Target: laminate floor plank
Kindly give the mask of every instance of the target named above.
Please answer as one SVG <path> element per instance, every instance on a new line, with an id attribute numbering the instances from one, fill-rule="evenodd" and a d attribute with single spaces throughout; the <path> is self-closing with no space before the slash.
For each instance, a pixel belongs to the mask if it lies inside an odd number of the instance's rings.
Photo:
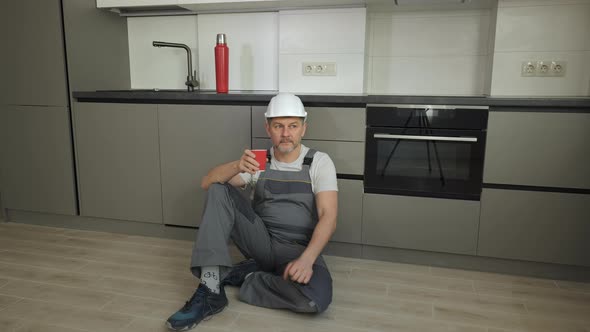
<path id="1" fill-rule="evenodd" d="M 590 332 L 590 283 L 543 279 L 492 273 L 330 256 L 325 256 L 333 278 L 333 303 L 324 313 L 317 315 L 298 314 L 289 311 L 255 307 L 239 301 L 237 287 L 226 287 L 230 304 L 223 312 L 200 324 L 195 332 L 297 332 L 304 331 L 329 332 Z M 165 332 L 165 320 L 189 299 L 200 281 L 188 270 L 193 242 L 140 236 L 7 223 L 0 225 L 0 332 Z M 244 258 L 235 246 L 231 246 L 231 256 L 235 263 Z"/>

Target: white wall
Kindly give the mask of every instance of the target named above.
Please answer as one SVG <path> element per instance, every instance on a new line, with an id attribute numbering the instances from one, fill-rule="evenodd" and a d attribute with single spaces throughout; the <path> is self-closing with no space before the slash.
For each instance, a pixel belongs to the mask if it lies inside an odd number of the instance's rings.
<path id="1" fill-rule="evenodd" d="M 187 72 L 186 50 L 171 48 L 154 48 L 151 41 L 156 40 L 188 44 L 193 54 L 193 69 L 197 70 L 202 89 L 215 89 L 214 47 L 217 33 L 225 33 L 228 39 L 229 55 L 229 90 L 278 90 L 278 13 L 217 14 L 190 16 L 175 16 L 128 18 L 128 29 L 130 60 L 131 88 L 184 89 Z"/>
<path id="2" fill-rule="evenodd" d="M 408 11 L 375 13 L 370 13 L 368 19 L 369 25 L 367 92 L 371 94 L 452 95 L 485 95 L 485 82 L 488 77 L 490 22 L 490 9 L 475 9 L 471 10 Z"/>
<path id="3" fill-rule="evenodd" d="M 216 44 L 216 33 L 225 33 L 229 50 L 229 90 L 278 90 L 278 14 L 274 12 L 266 13 L 216 14 L 198 15 L 199 72 L 202 89 L 215 89 L 215 71 L 214 48 Z"/>
<path id="4" fill-rule="evenodd" d="M 158 48 L 151 46 L 154 40 L 187 44 L 191 48 L 194 70 L 197 63 L 197 16 L 166 16 L 162 17 L 145 17 L 127 18 L 128 29 L 131 88 L 156 88 L 181 89 L 186 87 L 184 83 L 187 76 L 187 58 L 185 49 L 171 48 Z"/>
<path id="5" fill-rule="evenodd" d="M 194 64 L 204 89 L 215 89 L 213 49 L 216 33 L 227 33 L 230 52 L 230 90 L 276 90 L 300 93 L 354 93 L 428 95 L 561 96 L 590 96 L 590 0 L 500 0 L 497 8 L 374 12 L 367 13 L 363 8 L 282 11 L 278 12 L 158 17 L 128 18 L 131 76 L 132 88 L 185 88 L 186 62 L 184 50 L 151 47 L 153 39 L 189 44 L 193 52 Z M 554 60 L 567 61 L 566 77 L 521 77 L 521 62 L 527 60 Z M 337 76 L 302 76 L 302 62 L 337 62 Z"/>
<path id="6" fill-rule="evenodd" d="M 363 93 L 365 43 L 366 10 L 362 8 L 352 9 L 333 9 L 280 11 L 279 16 L 279 90 L 297 93 Z M 303 76 L 302 62 L 336 62 L 336 76 Z"/>
<path id="7" fill-rule="evenodd" d="M 532 96 L 583 96 L 590 95 L 590 0 L 501 0 L 498 4 L 498 11 L 491 91 L 491 95 Z M 565 77 L 521 77 L 521 62 L 531 60 L 559 60 L 567 62 Z"/>

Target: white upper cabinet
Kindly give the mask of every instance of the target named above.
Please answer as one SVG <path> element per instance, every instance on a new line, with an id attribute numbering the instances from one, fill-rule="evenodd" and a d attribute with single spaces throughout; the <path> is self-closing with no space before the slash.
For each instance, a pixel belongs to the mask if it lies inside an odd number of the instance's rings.
<path id="1" fill-rule="evenodd" d="M 158 6 L 178 5 L 178 0 L 96 0 L 97 8 L 107 8 L 130 7 L 137 7 Z"/>
<path id="2" fill-rule="evenodd" d="M 314 8 L 362 6 L 366 6 L 368 0 L 96 0 L 97 8 L 120 9 L 122 13 L 126 11 L 141 10 L 141 11 L 160 10 L 172 10 L 170 9 L 184 10 L 196 13 L 229 12 L 256 11 L 261 11 L 291 9 Z"/>

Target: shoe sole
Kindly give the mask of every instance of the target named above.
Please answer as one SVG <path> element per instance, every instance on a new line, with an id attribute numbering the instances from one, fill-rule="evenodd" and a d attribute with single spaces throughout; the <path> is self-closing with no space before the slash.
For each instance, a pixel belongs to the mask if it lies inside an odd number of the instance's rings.
<path id="1" fill-rule="evenodd" d="M 193 325 L 186 326 L 179 328 L 175 328 L 168 322 L 166 322 L 166 325 L 169 330 L 176 331 L 186 331 L 190 330 L 194 328 L 202 321 L 206 321 L 210 320 L 213 316 L 223 311 L 227 305 L 217 311 L 210 314 L 211 315 L 205 316 L 201 321 L 191 324 Z"/>

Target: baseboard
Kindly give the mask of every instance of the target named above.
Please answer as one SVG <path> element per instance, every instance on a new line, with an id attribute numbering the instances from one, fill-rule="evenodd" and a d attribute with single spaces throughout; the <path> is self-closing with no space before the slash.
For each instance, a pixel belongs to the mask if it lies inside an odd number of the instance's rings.
<path id="1" fill-rule="evenodd" d="M 586 282 L 590 281 L 590 267 L 524 261 L 487 257 L 455 254 L 373 246 L 347 243 L 332 243 L 326 249 L 326 254 L 390 262 L 414 264 L 437 267 L 471 270 L 485 272 L 499 273 L 532 277 Z"/>
<path id="2" fill-rule="evenodd" d="M 193 228 L 169 226 L 167 225 L 139 222 L 101 218 L 63 215 L 7 209 L 7 221 L 12 222 L 31 224 L 43 226 L 56 227 L 84 230 L 108 232 L 135 235 L 193 241 L 196 237 L 197 228 Z"/>

